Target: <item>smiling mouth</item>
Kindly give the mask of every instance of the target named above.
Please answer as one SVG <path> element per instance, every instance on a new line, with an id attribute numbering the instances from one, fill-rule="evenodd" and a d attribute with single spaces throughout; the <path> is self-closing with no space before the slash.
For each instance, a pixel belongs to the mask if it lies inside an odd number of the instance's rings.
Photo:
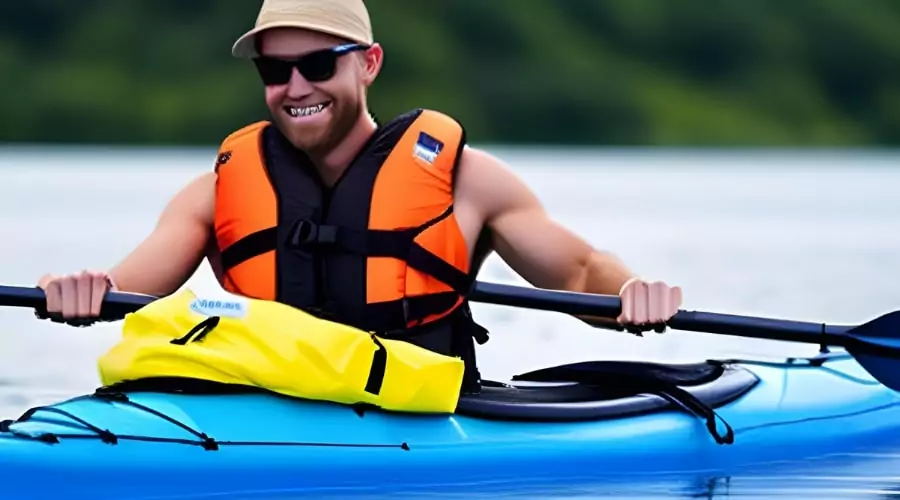
<path id="1" fill-rule="evenodd" d="M 293 117 L 304 117 L 313 115 L 319 113 L 331 105 L 330 101 L 311 106 L 299 107 L 285 106 L 284 109 L 287 114 Z"/>

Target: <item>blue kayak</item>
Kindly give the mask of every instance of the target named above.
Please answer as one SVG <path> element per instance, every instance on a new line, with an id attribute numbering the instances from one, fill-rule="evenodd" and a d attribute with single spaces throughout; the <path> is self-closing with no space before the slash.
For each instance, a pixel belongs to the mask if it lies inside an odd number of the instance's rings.
<path id="1" fill-rule="evenodd" d="M 458 496 L 535 492 L 554 485 L 587 486 L 638 474 L 707 474 L 780 461 L 799 461 L 834 453 L 850 453 L 900 438 L 900 395 L 878 383 L 847 354 L 835 353 L 819 357 L 776 361 L 723 360 L 681 365 L 604 361 L 557 366 L 517 376 L 507 383 L 485 382 L 481 393 L 462 397 L 455 415 L 414 415 L 284 397 L 258 390 L 180 379 L 154 379 L 98 389 L 96 393 L 33 409 L 0 425 L 0 461 L 4 498 L 105 498 L 128 499 L 195 498 L 279 498 L 401 494 L 454 494 Z"/>

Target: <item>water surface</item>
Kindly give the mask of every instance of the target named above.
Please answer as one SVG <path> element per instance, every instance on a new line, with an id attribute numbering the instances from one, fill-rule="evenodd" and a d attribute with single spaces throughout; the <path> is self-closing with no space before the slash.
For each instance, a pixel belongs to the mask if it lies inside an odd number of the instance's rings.
<path id="1" fill-rule="evenodd" d="M 859 323 L 900 306 L 900 195 L 900 154 L 860 152 L 772 153 L 664 151 L 653 152 L 492 148 L 532 187 L 554 218 L 600 248 L 613 251 L 641 276 L 683 286 L 686 308 L 838 323 Z M 113 266 L 148 234 L 165 204 L 187 181 L 211 168 L 215 150 L 72 149 L 0 148 L 0 283 L 31 285 L 45 272 L 61 273 Z M 643 359 L 680 362 L 719 356 L 786 356 L 815 354 L 816 346 L 680 332 L 638 338 L 627 334 L 592 329 L 576 320 L 556 314 L 476 304 L 475 314 L 492 332 L 492 341 L 478 349 L 483 374 L 492 379 L 558 363 L 595 359 Z M 4 340 L 0 356 L 0 416 L 12 418 L 31 406 L 92 390 L 98 383 L 95 360 L 118 339 L 118 323 L 79 329 L 34 320 L 29 310 L 0 309 Z M 534 495 L 581 497 L 608 494 L 629 497 L 790 497 L 841 498 L 897 495 L 900 488 L 899 450 L 884 450 L 864 456 L 834 457 L 771 477 L 766 469 L 736 477 L 710 477 L 694 480 L 651 478 L 612 485 L 604 491 L 533 491 Z M 524 283 L 508 266 L 492 256 L 480 278 L 509 283 Z M 216 286 L 205 264 L 187 284 L 201 291 Z"/>

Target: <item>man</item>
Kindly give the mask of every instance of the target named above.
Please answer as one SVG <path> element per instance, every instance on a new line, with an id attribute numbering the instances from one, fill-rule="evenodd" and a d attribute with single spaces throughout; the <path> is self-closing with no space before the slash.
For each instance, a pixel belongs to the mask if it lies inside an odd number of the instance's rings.
<path id="1" fill-rule="evenodd" d="M 680 308 L 680 289 L 638 279 L 611 254 L 596 250 L 547 215 L 533 193 L 497 158 L 465 144 L 464 130 L 455 120 L 434 111 L 415 110 L 380 126 L 367 111 L 367 90 L 381 71 L 384 50 L 374 40 L 363 0 L 264 0 L 255 26 L 232 47 L 234 56 L 252 58 L 265 88 L 265 99 L 274 123 L 256 123 L 230 135 L 221 145 L 215 171 L 199 176 L 171 200 L 150 236 L 110 272 L 90 271 L 64 276 L 45 275 L 38 283 L 47 293 L 47 312 L 57 320 L 81 324 L 97 315 L 108 288 L 164 296 L 174 292 L 193 274 L 205 256 L 223 288 L 242 295 L 284 302 L 326 318 L 402 338 L 435 351 L 464 357 L 469 375 L 477 380 L 472 339 L 486 340 L 470 315 L 464 296 L 486 255 L 493 250 L 530 283 L 538 287 L 621 296 L 624 308 L 617 322 L 637 330 L 658 328 Z"/>

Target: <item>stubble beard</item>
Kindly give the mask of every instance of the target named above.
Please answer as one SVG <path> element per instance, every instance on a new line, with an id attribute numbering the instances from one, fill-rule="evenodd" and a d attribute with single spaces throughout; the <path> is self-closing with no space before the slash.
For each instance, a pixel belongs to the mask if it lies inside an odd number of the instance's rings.
<path id="1" fill-rule="evenodd" d="M 323 157 L 334 150 L 346 138 L 362 115 L 361 101 L 357 100 L 345 106 L 346 101 L 339 102 L 333 99 L 330 109 L 331 114 L 329 122 L 312 130 L 306 127 L 298 127 L 280 112 L 276 116 L 276 124 L 283 134 L 294 147 L 304 152 L 311 157 Z"/>

